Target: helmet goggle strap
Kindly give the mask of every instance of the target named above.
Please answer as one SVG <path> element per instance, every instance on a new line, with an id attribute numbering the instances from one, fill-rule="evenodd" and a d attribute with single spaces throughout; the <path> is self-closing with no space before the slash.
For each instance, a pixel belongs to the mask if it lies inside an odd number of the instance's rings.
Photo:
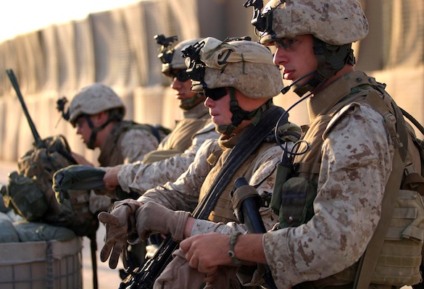
<path id="1" fill-rule="evenodd" d="M 229 92 L 230 96 L 230 110 L 232 113 L 231 124 L 227 125 L 218 125 L 218 131 L 226 135 L 231 135 L 234 131 L 240 124 L 244 120 L 252 120 L 252 124 L 257 124 L 261 118 L 262 112 L 269 108 L 272 104 L 272 99 L 270 99 L 265 103 L 258 108 L 252 111 L 246 111 L 242 109 L 239 105 L 235 95 L 235 88 L 231 87 L 228 87 Z"/>

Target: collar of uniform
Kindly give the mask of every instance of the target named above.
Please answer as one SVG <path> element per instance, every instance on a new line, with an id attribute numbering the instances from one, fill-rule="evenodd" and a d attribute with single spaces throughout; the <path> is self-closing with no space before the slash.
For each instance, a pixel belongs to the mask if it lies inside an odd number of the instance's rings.
<path id="1" fill-rule="evenodd" d="M 229 137 L 225 135 L 221 135 L 218 140 L 218 143 L 219 145 L 223 150 L 232 148 L 237 144 L 240 139 L 241 133 L 236 134 L 238 135 L 234 135 Z"/>
<path id="2" fill-rule="evenodd" d="M 307 104 L 310 122 L 312 122 L 317 116 L 325 114 L 340 100 L 344 97 L 350 94 L 352 88 L 365 83 L 369 83 L 367 75 L 361 71 L 356 71 L 349 73 L 342 76 L 336 80 L 327 87 L 312 97 L 308 99 Z"/>
<path id="3" fill-rule="evenodd" d="M 203 102 L 200 103 L 191 109 L 187 111 L 183 111 L 184 118 L 200 119 L 209 117 L 208 109 L 204 106 Z"/>

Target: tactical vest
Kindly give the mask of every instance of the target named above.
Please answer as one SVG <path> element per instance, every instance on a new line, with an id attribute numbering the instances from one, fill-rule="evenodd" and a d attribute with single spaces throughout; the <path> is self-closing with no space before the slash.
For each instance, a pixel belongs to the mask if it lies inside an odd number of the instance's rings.
<path id="1" fill-rule="evenodd" d="M 368 83 L 367 79 L 352 90 L 351 94 L 338 102 L 323 114 L 317 117 L 308 129 L 303 139 L 311 146 L 305 154 L 298 155 L 294 159 L 294 169 L 295 173 L 278 188 L 274 192 L 281 192 L 281 206 L 279 210 L 280 228 L 300 226 L 310 220 L 314 216 L 313 202 L 317 194 L 317 186 L 322 157 L 321 150 L 324 134 L 332 124 L 332 120 L 336 113 L 352 102 L 368 104 L 383 116 L 387 130 L 394 141 L 398 138 L 393 118 L 394 114 L 392 110 L 392 99 L 383 89 L 376 87 L 377 83 Z M 424 208 L 422 200 L 418 193 L 403 187 L 399 191 L 390 226 L 386 235 L 384 241 L 377 264 L 371 279 L 372 284 L 399 286 L 414 284 L 420 281 L 419 267 L 421 262 L 421 249 L 423 244 L 424 228 Z M 354 265 L 335 275 L 316 281 L 307 282 L 297 285 L 296 288 L 323 288 L 341 285 L 351 284 L 354 280 L 358 265 L 356 262 Z M 408 162 L 406 172 L 413 167 L 419 170 L 416 165 Z M 409 141 L 408 148 L 411 152 L 415 150 Z M 332 102 L 331 98 L 325 101 Z M 383 98 L 380 93 L 385 93 Z"/>
<path id="2" fill-rule="evenodd" d="M 224 189 L 217 202 L 214 209 L 209 216 L 208 220 L 215 222 L 238 222 L 233 212 L 231 197 L 231 192 L 234 187 L 235 180 L 241 176 L 243 176 L 248 180 L 253 176 L 253 170 L 252 163 L 255 163 L 256 159 L 261 156 L 263 152 L 270 148 L 271 146 L 275 146 L 275 143 L 266 143 L 264 142 L 237 170 L 232 177 L 226 188 Z M 213 167 L 203 183 L 200 191 L 199 200 L 203 199 L 219 173 L 223 164 L 231 151 L 231 149 L 224 149 L 212 153 L 208 158 L 209 164 Z"/>
<path id="3" fill-rule="evenodd" d="M 124 161 L 124 157 L 122 153 L 121 143 L 124 136 L 127 131 L 134 129 L 142 129 L 152 133 L 153 127 L 149 125 L 136 123 L 132 121 L 121 121 L 115 125 L 107 139 L 105 143 L 107 144 L 102 149 L 98 159 L 100 166 L 114 166 L 122 164 Z M 158 143 L 161 141 L 158 139 Z"/>
<path id="4" fill-rule="evenodd" d="M 196 119 L 190 118 L 179 121 L 174 129 L 159 145 L 157 150 L 151 152 L 146 154 L 143 159 L 143 163 L 147 164 L 169 158 L 182 153 L 191 146 L 193 137 L 198 131 L 211 121 L 210 118 Z"/>

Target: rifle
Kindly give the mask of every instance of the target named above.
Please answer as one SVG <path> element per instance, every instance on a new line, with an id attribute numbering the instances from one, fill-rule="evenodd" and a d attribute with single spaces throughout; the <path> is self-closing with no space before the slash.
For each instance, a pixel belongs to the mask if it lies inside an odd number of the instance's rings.
<path id="1" fill-rule="evenodd" d="M 37 150 L 45 150 L 49 153 L 56 152 L 63 156 L 64 158 L 72 164 L 76 164 L 77 162 L 73 157 L 68 143 L 65 137 L 61 135 L 57 137 L 49 137 L 45 139 L 41 138 L 29 113 L 27 107 L 20 89 L 18 81 L 12 69 L 7 69 L 6 73 L 14 89 L 21 104 L 22 108 L 31 130 L 32 134 L 34 138 L 34 149 L 26 153 L 29 154 Z M 97 268 L 96 249 L 97 245 L 96 246 L 95 231 L 93 236 L 88 236 L 90 240 L 91 256 L 93 267 L 93 288 L 96 289 L 98 288 Z M 53 160 L 48 158 L 47 157 L 46 161 L 50 162 Z M 54 208 L 55 211 L 59 208 Z"/>
<path id="2" fill-rule="evenodd" d="M 34 140 L 34 145 L 36 149 L 45 149 L 50 151 L 55 150 L 68 160 L 70 163 L 75 164 L 77 163 L 73 157 L 68 143 L 65 137 L 61 135 L 57 138 L 51 137 L 44 139 L 41 138 L 29 113 L 27 107 L 20 89 L 18 81 L 12 69 L 7 69 L 6 72 L 13 87 L 21 104 L 22 108 L 31 130 Z"/>
<path id="3" fill-rule="evenodd" d="M 261 121 L 255 126 L 249 127 L 241 136 L 239 143 L 233 148 L 207 194 L 196 207 L 192 214 L 193 218 L 206 220 L 214 207 L 225 187 L 227 186 L 237 170 L 260 145 L 266 137 L 271 132 L 277 121 L 285 111 L 278 107 L 273 107 L 266 111 Z M 178 246 L 178 242 L 173 241 L 169 235 L 163 242 L 152 258 L 147 260 L 141 269 L 130 272 L 127 279 L 120 283 L 120 289 L 148 289 L 152 288 L 155 281 L 172 258 L 172 254 Z M 287 116 L 285 120 L 287 123 Z"/>
<path id="4" fill-rule="evenodd" d="M 254 188 L 249 186 L 247 181 L 244 177 L 240 177 L 235 181 L 235 185 L 234 190 L 232 193 L 232 198 L 240 200 L 238 204 L 234 209 L 238 220 L 246 225 L 250 233 L 265 233 L 266 229 L 263 222 L 258 210 L 261 202 L 261 198 L 260 197 Z M 278 289 L 274 282 L 270 269 L 267 265 L 264 265 L 265 270 L 263 278 L 270 289 Z M 236 190 L 243 186 L 248 186 L 247 190 L 239 190 L 236 194 Z"/>
<path id="5" fill-rule="evenodd" d="M 21 104 L 22 108 L 27 120 L 31 130 L 33 136 L 35 141 L 34 143 L 37 148 L 41 148 L 45 147 L 45 144 L 41 138 L 29 113 L 21 92 L 20 89 L 19 84 L 13 70 L 11 69 L 7 69 L 6 72 L 13 87 Z"/>

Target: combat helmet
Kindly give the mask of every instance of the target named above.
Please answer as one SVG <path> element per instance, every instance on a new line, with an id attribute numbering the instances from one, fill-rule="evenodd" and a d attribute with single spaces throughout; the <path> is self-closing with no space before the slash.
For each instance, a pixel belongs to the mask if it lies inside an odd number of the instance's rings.
<path id="1" fill-rule="evenodd" d="M 187 67 L 186 67 L 184 59 L 183 60 L 182 50 L 187 47 L 194 44 L 200 40 L 196 38 L 182 41 L 177 43 L 179 37 L 175 36 L 166 37 L 162 34 L 153 36 L 160 47 L 158 57 L 162 63 L 161 72 L 165 75 L 172 78 L 177 78 L 179 82 L 184 82 L 190 80 L 189 76 L 186 72 Z M 205 98 L 203 94 L 199 93 L 190 98 L 182 99 L 180 104 L 180 108 L 187 111 L 195 107 L 199 104 L 203 102 Z"/>
<path id="2" fill-rule="evenodd" d="M 111 121 L 121 121 L 125 115 L 125 107 L 122 101 L 112 88 L 100 83 L 97 83 L 90 85 L 83 88 L 74 96 L 67 110 L 65 112 L 65 106 L 67 102 L 66 96 L 57 100 L 57 108 L 62 114 L 63 118 L 67 120 L 75 127 L 78 118 L 83 117 L 85 118 L 91 130 L 90 138 L 87 144 L 87 148 L 94 149 L 95 142 L 98 132 L 107 126 Z M 102 112 L 108 111 L 108 119 L 105 123 L 98 127 L 95 127 L 89 116 Z"/>
<path id="3" fill-rule="evenodd" d="M 245 7 L 254 6 L 255 11 L 252 22 L 260 38 L 260 42 L 266 45 L 272 45 L 277 40 L 283 38 L 293 38 L 298 35 L 312 34 L 314 38 L 314 52 L 318 61 L 318 68 L 312 80 L 304 87 L 298 90 L 298 94 L 303 94 L 306 90 L 311 90 L 334 74 L 346 64 L 354 64 L 355 61 L 351 47 L 351 43 L 363 39 L 368 33 L 368 22 L 359 2 L 355 0 L 334 0 L 330 1 L 322 0 L 270 0 L 264 8 L 254 4 L 250 0 L 245 3 Z"/>
<path id="4" fill-rule="evenodd" d="M 193 39 L 182 41 L 177 43 L 179 37 L 175 36 L 166 37 L 162 34 L 159 35 L 155 35 L 154 38 L 160 47 L 160 52 L 158 56 L 162 63 L 162 67 L 161 72 L 169 77 L 173 77 L 174 70 L 186 70 L 186 66 L 182 54 L 182 50 L 186 47 L 194 44 L 201 39 Z M 189 80 L 188 76 L 185 80 Z"/>
<path id="5" fill-rule="evenodd" d="M 73 98 L 70 104 L 69 109 L 69 121 L 74 126 L 77 119 L 82 115 L 93 115 L 105 111 L 116 109 L 120 112 L 118 117 L 114 116 L 119 120 L 123 118 L 125 114 L 125 108 L 124 104 L 119 96 L 110 87 L 100 83 L 96 83 L 89 86 L 82 88 Z"/>
<path id="6" fill-rule="evenodd" d="M 192 80 L 192 89 L 196 91 L 204 91 L 206 96 L 216 93 L 226 94 L 226 89 L 229 88 L 231 100 L 230 103 L 230 109 L 232 113 L 232 124 L 223 131 L 218 128 L 219 131 L 228 134 L 236 128 L 243 120 L 256 118 L 260 117 L 260 112 L 271 104 L 274 96 L 278 95 L 283 87 L 280 71 L 273 62 L 273 56 L 270 50 L 259 43 L 252 41 L 247 37 L 229 39 L 222 41 L 212 37 L 208 37 L 184 49 L 183 53 L 186 58 L 187 72 Z M 254 111 L 249 112 L 241 109 L 235 97 L 234 89 L 238 90 L 248 97 L 257 99 L 261 98 L 269 100 L 266 104 Z"/>

